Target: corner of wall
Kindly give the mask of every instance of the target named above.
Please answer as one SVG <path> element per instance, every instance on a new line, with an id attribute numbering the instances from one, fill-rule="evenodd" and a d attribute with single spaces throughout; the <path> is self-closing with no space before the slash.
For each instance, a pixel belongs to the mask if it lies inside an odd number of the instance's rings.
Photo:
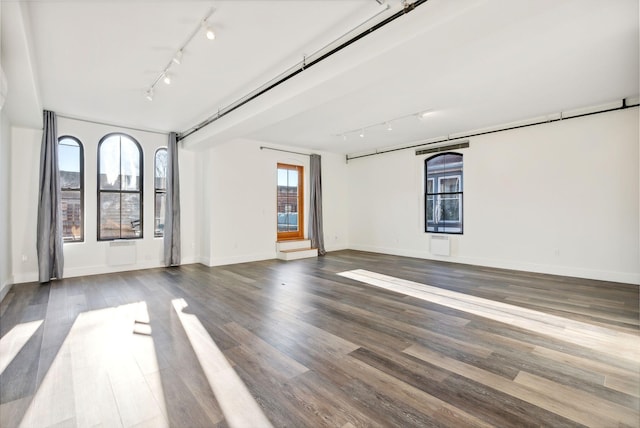
<path id="1" fill-rule="evenodd" d="M 6 281 L 7 282 L 3 281 L 1 286 L 0 287 L 0 303 L 4 299 L 11 289 L 12 287 L 11 279 Z"/>

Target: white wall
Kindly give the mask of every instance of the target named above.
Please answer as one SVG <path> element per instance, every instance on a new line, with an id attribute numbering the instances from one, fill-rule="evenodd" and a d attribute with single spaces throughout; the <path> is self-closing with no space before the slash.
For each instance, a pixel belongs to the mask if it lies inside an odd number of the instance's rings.
<path id="1" fill-rule="evenodd" d="M 226 144 L 214 147 L 200 154 L 200 169 L 204 173 L 201 197 L 204 202 L 203 215 L 200 221 L 203 232 L 208 234 L 208 243 L 203 243 L 202 261 L 209 266 L 276 258 L 275 244 L 277 239 L 276 216 L 276 175 L 277 163 L 303 165 L 305 172 L 305 207 L 308 207 L 309 193 L 309 156 L 260 149 L 261 145 L 275 146 L 251 140 L 235 140 Z M 346 181 L 347 177 L 346 163 L 341 155 L 318 153 L 322 156 L 323 212 L 325 247 L 328 251 L 347 248 L 347 216 L 348 202 Z M 308 236 L 308 208 L 305 212 L 305 236 Z M 301 151 L 290 147 L 279 147 L 288 150 Z"/>
<path id="2" fill-rule="evenodd" d="M 10 193 L 11 163 L 11 146 L 10 142 L 11 134 L 9 121 L 4 111 L 0 111 L 0 302 L 8 292 L 12 281 L 11 259 L 10 206 L 11 195 Z"/>
<path id="3" fill-rule="evenodd" d="M 153 238 L 154 215 L 153 168 L 155 149 L 167 145 L 167 135 L 130 130 L 67 119 L 58 118 L 58 135 L 73 135 L 83 143 L 85 159 L 85 239 L 82 243 L 64 243 L 64 276 L 68 277 L 162 266 L 163 238 Z M 107 252 L 112 250 L 108 241 L 97 242 L 97 216 L 96 212 L 97 196 L 96 186 L 97 178 L 97 145 L 102 136 L 112 132 L 123 132 L 135 138 L 142 145 L 144 160 L 144 239 L 135 240 L 136 258 L 129 263 L 116 266 L 108 263 Z M 11 213 L 13 272 L 15 283 L 37 281 L 36 241 L 35 237 L 37 213 L 39 157 L 42 131 L 13 127 L 12 144 L 12 178 Z M 197 250 L 200 241 L 195 228 L 195 152 L 180 150 L 179 155 L 181 179 L 181 205 L 182 263 L 192 263 L 197 261 Z"/>
<path id="4" fill-rule="evenodd" d="M 634 283 L 640 283 L 639 154 L 638 108 L 574 119 L 472 138 L 468 149 L 459 150 L 464 156 L 464 235 L 450 235 L 452 250 L 451 257 L 431 256 L 429 249 L 430 234 L 423 233 L 424 156 L 416 156 L 412 149 L 349 161 L 349 247 L 355 249 L 505 268 Z"/>
<path id="5" fill-rule="evenodd" d="M 323 205 L 325 244 L 328 251 L 349 248 L 481 265 L 635 283 L 640 283 L 640 200 L 638 108 L 471 138 L 471 147 L 463 150 L 465 166 L 464 235 L 451 235 L 452 256 L 434 257 L 429 252 L 429 235 L 423 232 L 423 163 L 426 156 L 415 156 L 412 150 L 354 160 L 346 164 L 343 155 L 322 153 Z M 309 157 L 260 149 L 260 145 L 275 146 L 252 140 L 237 140 L 200 152 L 180 149 L 183 263 L 200 262 L 210 266 L 274 258 L 276 235 L 276 163 L 302 164 L 308 174 Z M 0 147 L 0 234 L 0 277 L 3 285 L 37 280 L 35 241 L 38 168 L 41 131 L 9 126 L 3 117 Z M 152 183 L 154 149 L 166 145 L 166 136 L 59 118 L 59 133 L 77 136 L 85 146 L 85 242 L 65 244 L 65 277 L 161 266 L 162 240 L 153 238 L 153 193 L 147 189 L 144 198 L 144 240 L 136 240 L 137 263 L 123 266 L 109 266 L 105 257 L 109 243 L 96 241 L 96 147 L 101 137 L 110 132 L 122 131 L 136 138 L 144 147 L 145 183 Z M 308 206 L 308 175 L 304 182 Z M 308 210 L 304 228 L 308 231 Z M 281 149 L 299 151 L 291 146 Z"/>

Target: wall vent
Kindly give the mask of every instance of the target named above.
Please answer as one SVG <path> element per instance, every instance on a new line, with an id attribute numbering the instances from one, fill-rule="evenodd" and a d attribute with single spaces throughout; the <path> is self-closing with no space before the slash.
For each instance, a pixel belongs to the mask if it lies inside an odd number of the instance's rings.
<path id="1" fill-rule="evenodd" d="M 432 235 L 430 238 L 430 250 L 431 254 L 441 256 L 450 256 L 450 241 L 449 236 L 437 235 Z"/>
<path id="2" fill-rule="evenodd" d="M 416 151 L 416 156 L 421 155 L 432 153 L 436 153 L 446 151 L 460 149 L 468 148 L 469 144 L 468 140 L 464 140 L 457 143 L 448 144 L 440 146 L 428 148 L 418 149 Z"/>
<path id="3" fill-rule="evenodd" d="M 136 242 L 128 240 L 116 240 L 109 242 L 106 253 L 107 265 L 112 266 L 117 266 L 135 264 L 137 260 Z"/>

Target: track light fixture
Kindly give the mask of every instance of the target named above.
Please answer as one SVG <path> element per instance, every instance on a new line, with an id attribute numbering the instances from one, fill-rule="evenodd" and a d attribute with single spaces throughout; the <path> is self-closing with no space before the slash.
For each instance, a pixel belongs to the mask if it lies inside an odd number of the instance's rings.
<path id="1" fill-rule="evenodd" d="M 215 34 L 213 30 L 209 27 L 207 25 L 206 30 L 206 35 L 207 39 L 212 40 L 216 39 L 215 38 Z"/>
<path id="2" fill-rule="evenodd" d="M 180 65 L 182 60 L 183 52 L 182 48 L 179 50 L 178 50 L 172 59 L 173 63 Z"/>
<path id="3" fill-rule="evenodd" d="M 433 114 L 434 111 L 432 110 L 426 110 L 418 113 L 418 117 L 421 119 L 424 119 L 432 114 Z"/>
<path id="4" fill-rule="evenodd" d="M 423 110 L 413 113 L 381 122 L 343 132 L 336 135 L 338 137 L 340 137 L 346 140 L 349 134 L 357 134 L 360 138 L 364 138 L 365 134 L 365 130 L 378 129 L 382 128 L 389 132 L 393 130 L 391 123 L 394 122 L 411 117 L 417 118 L 421 121 L 424 121 L 425 118 L 433 115 L 436 111 L 432 109 Z"/>
<path id="5" fill-rule="evenodd" d="M 211 8 L 204 17 L 200 20 L 198 25 L 172 57 L 163 70 L 152 83 L 145 92 L 145 96 L 149 101 L 153 101 L 155 87 L 161 79 L 165 84 L 169 85 L 172 81 L 169 71 L 172 65 L 180 65 L 182 62 L 184 52 L 188 45 L 202 28 L 204 28 L 206 36 L 209 40 L 215 39 L 215 34 L 209 25 L 208 20 L 215 10 L 216 9 Z"/>

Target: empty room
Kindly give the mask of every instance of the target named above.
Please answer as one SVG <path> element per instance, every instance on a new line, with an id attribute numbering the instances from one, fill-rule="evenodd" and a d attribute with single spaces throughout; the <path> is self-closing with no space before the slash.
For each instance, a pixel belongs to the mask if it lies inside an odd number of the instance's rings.
<path id="1" fill-rule="evenodd" d="M 0 427 L 529 427 L 640 427 L 640 9 L 638 0 L 185 0 L 1 0 L 0 9 Z"/>

